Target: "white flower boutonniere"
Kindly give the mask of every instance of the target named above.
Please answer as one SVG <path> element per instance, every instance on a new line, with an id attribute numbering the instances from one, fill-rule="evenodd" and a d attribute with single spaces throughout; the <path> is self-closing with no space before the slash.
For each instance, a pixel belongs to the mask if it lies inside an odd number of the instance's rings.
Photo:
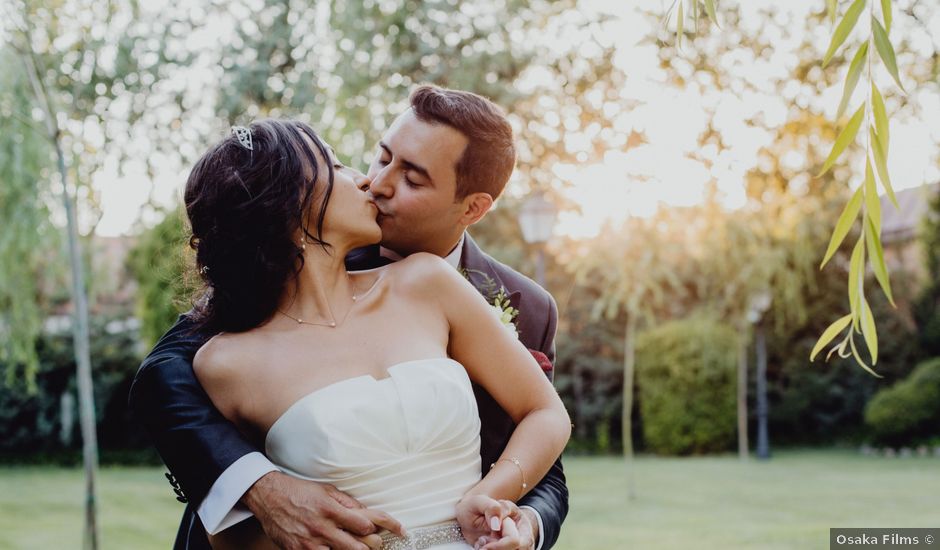
<path id="1" fill-rule="evenodd" d="M 496 282 L 486 273 L 476 270 L 469 270 L 462 268 L 458 270 L 466 279 L 472 283 L 470 276 L 471 272 L 479 275 L 483 278 L 485 283 L 484 287 L 477 289 L 492 307 L 492 312 L 503 325 L 515 338 L 519 337 L 518 331 L 514 322 L 520 311 L 512 306 L 507 292 L 505 288 L 500 286 L 499 290 L 496 291 Z"/>
<path id="2" fill-rule="evenodd" d="M 514 338 L 518 338 L 518 332 L 516 327 L 514 321 L 519 311 L 511 305 L 507 294 L 503 287 L 495 297 L 491 305 L 495 314 L 506 329 L 510 331 Z"/>

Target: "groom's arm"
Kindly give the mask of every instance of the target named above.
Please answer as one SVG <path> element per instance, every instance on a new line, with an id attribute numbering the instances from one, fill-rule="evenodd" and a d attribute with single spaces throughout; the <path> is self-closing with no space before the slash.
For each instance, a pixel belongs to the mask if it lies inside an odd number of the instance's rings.
<path id="1" fill-rule="evenodd" d="M 384 513 L 364 510 L 359 502 L 329 485 L 311 482 L 283 474 L 216 409 L 196 378 L 192 368 L 192 358 L 209 337 L 192 334 L 192 323 L 184 314 L 161 339 L 140 367 L 130 391 L 129 402 L 132 409 L 145 426 L 164 462 L 177 479 L 187 499 L 198 504 L 198 514 L 209 534 L 217 533 L 253 515 L 257 517 L 267 535 L 281 547 L 326 546 L 340 550 L 362 547 L 362 542 L 381 525 L 393 531 L 400 527 Z"/>
<path id="2" fill-rule="evenodd" d="M 557 541 L 562 524 L 568 512 L 568 490 L 560 456 L 549 471 L 535 487 L 518 502 L 519 507 L 523 509 L 528 508 L 535 513 L 539 533 L 536 539 L 536 550 L 546 550 L 552 547 Z M 546 293 L 547 301 L 544 314 L 545 326 L 539 351 L 545 354 L 553 366 L 555 361 L 555 345 L 554 341 L 557 324 L 557 307 L 551 296 Z M 554 368 L 545 373 L 553 381 Z"/>
<path id="3" fill-rule="evenodd" d="M 223 417 L 213 405 L 193 373 L 192 358 L 207 339 L 205 335 L 193 334 L 192 323 L 184 314 L 161 339 L 141 365 L 130 391 L 129 404 L 150 435 L 155 446 L 167 466 L 179 483 L 185 498 L 198 505 L 199 514 L 209 533 L 216 532 L 250 516 L 250 512 L 236 505 L 246 491 L 261 477 L 276 469 L 255 446 L 248 442 L 233 424 Z"/>

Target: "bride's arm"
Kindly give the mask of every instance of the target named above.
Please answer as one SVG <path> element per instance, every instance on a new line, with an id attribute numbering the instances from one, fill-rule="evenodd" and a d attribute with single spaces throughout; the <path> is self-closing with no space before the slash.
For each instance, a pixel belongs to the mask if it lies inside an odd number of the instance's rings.
<path id="1" fill-rule="evenodd" d="M 421 279 L 429 281 L 424 290 L 437 298 L 441 310 L 449 326 L 448 354 L 464 365 L 472 379 L 486 389 L 515 422 L 517 426 L 494 468 L 466 495 L 486 495 L 495 499 L 518 500 L 544 476 L 562 452 L 570 435 L 570 419 L 557 393 L 530 353 L 494 315 L 492 308 L 468 281 L 438 257 L 420 258 Z"/>

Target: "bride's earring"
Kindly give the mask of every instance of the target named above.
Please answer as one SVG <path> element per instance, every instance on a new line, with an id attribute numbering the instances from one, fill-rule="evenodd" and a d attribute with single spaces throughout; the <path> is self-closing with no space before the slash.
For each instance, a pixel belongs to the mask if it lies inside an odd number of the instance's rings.
<path id="1" fill-rule="evenodd" d="M 305 238 L 302 238 L 301 245 L 302 252 L 306 250 L 306 242 Z"/>

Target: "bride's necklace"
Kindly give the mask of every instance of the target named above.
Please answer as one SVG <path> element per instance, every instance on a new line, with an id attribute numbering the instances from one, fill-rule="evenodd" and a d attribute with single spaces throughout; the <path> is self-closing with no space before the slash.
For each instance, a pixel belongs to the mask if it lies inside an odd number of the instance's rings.
<path id="1" fill-rule="evenodd" d="M 338 323 L 336 320 L 329 302 L 327 302 L 328 310 L 330 314 L 331 321 L 322 323 L 306 321 L 300 318 L 291 315 L 280 309 L 276 310 L 281 314 L 295 321 L 299 324 L 302 324 L 314 326 L 322 326 L 331 328 L 335 328 L 344 322 L 355 305 L 358 301 L 368 295 L 376 286 L 379 278 L 377 276 L 376 280 L 368 290 L 361 294 L 353 294 L 351 298 L 354 304 L 348 308 L 342 319 Z"/>

